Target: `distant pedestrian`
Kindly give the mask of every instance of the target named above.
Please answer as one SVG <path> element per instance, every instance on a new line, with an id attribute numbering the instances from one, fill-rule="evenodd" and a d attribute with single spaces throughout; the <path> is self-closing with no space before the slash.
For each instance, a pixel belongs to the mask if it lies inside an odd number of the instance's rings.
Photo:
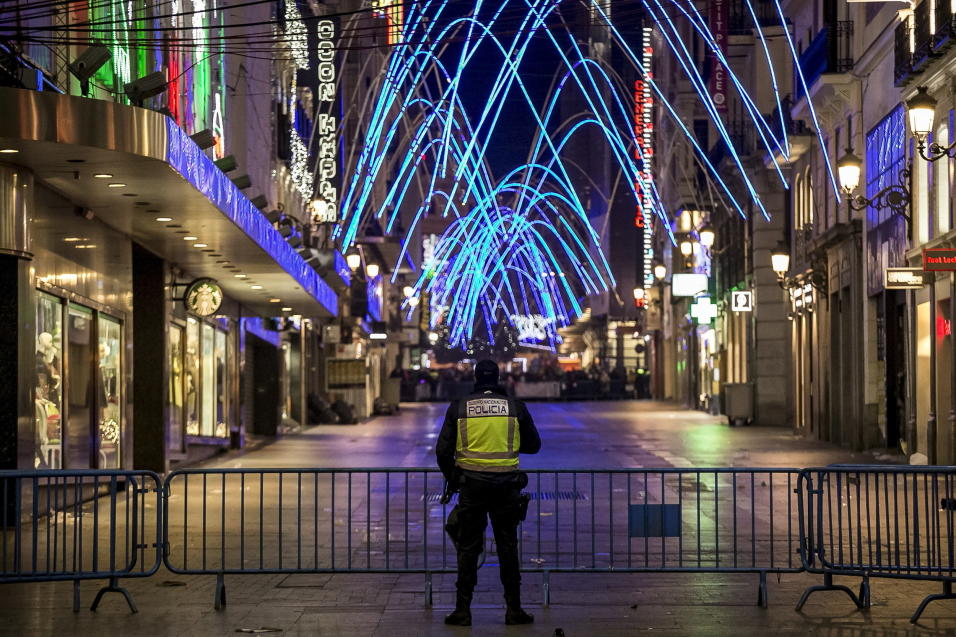
<path id="1" fill-rule="evenodd" d="M 522 401 L 509 397 L 499 385 L 499 370 L 495 361 L 483 360 L 475 365 L 475 386 L 472 395 L 450 403 L 436 447 L 437 462 L 450 488 L 445 492 L 460 491 L 459 501 L 455 511 L 458 523 L 454 525 L 458 564 L 456 607 L 444 620 L 447 625 L 471 626 L 470 606 L 477 579 L 478 561 L 483 547 L 487 518 L 491 520 L 500 564 L 500 575 L 507 607 L 505 624 L 530 624 L 534 618 L 521 608 L 517 528 L 527 511 L 528 497 L 520 492 L 528 483 L 527 475 L 519 470 L 518 453 L 538 453 L 541 441 L 530 414 Z"/>

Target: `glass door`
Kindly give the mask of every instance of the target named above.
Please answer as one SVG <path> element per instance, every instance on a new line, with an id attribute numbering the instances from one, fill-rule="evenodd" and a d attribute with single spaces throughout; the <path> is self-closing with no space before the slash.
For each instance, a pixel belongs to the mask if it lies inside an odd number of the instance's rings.
<path id="1" fill-rule="evenodd" d="M 87 308 L 70 303 L 67 313 L 66 388 L 67 419 L 65 436 L 66 450 L 66 467 L 72 469 L 88 469 L 94 467 L 92 441 L 93 436 L 91 427 L 94 405 L 93 377 L 92 373 L 94 356 L 93 343 L 93 312 Z"/>

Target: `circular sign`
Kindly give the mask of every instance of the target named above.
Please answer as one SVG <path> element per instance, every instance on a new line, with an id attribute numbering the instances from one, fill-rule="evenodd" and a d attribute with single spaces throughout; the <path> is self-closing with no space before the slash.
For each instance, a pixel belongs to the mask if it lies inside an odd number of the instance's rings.
<path id="1" fill-rule="evenodd" d="M 223 299 L 223 293 L 221 288 L 215 280 L 208 278 L 201 278 L 190 283 L 186 290 L 183 300 L 187 310 L 199 316 L 205 317 L 213 314 L 220 309 Z"/>

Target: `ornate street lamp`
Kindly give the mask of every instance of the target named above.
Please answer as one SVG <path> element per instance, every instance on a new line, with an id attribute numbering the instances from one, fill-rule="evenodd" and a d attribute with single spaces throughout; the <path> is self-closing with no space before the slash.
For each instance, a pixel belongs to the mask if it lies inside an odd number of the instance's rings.
<path id="1" fill-rule="evenodd" d="M 702 246 L 709 249 L 714 245 L 716 236 L 713 228 L 708 223 L 698 231 L 699 240 Z"/>
<path id="2" fill-rule="evenodd" d="M 899 175 L 899 181 L 884 188 L 870 198 L 852 194 L 859 186 L 862 167 L 862 161 L 848 148 L 845 155 L 838 160 L 837 165 L 838 176 L 841 188 L 847 196 L 848 207 L 853 210 L 859 211 L 871 206 L 875 208 L 889 208 L 895 213 L 905 217 L 908 226 L 911 222 L 910 211 L 911 196 L 909 188 L 910 172 L 908 166 L 901 169 Z"/>
<path id="3" fill-rule="evenodd" d="M 934 125 L 937 102 L 928 92 L 926 86 L 917 88 L 917 94 L 906 103 L 911 132 L 916 139 L 918 152 L 924 160 L 934 162 L 945 157 L 955 157 L 956 142 L 947 146 L 942 145 L 935 141 L 927 145 L 927 141 L 933 130 Z"/>
<path id="4" fill-rule="evenodd" d="M 773 270 L 776 274 L 778 279 L 781 283 L 786 279 L 786 275 L 790 267 L 790 253 L 785 243 L 780 241 L 771 253 L 771 265 Z"/>
<path id="5" fill-rule="evenodd" d="M 361 256 L 358 252 L 354 252 L 346 255 L 346 261 L 349 268 L 352 272 L 356 272 L 360 268 L 361 264 Z"/>
<path id="6" fill-rule="evenodd" d="M 367 278 L 372 279 L 376 278 L 380 272 L 380 265 L 373 263 L 368 263 L 366 266 L 366 274 Z"/>

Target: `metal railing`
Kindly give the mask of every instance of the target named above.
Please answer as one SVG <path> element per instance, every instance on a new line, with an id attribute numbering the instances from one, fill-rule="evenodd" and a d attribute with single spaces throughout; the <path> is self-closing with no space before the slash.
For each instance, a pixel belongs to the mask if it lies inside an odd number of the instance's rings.
<path id="1" fill-rule="evenodd" d="M 138 611 L 129 593 L 117 584 L 120 578 L 147 577 L 156 572 L 161 563 L 161 539 L 162 479 L 154 473 L 142 471 L 59 470 L 55 471 L 0 471 L 0 582 L 74 581 L 74 610 L 79 610 L 79 582 L 85 579 L 106 579 L 110 584 L 99 591 L 91 607 L 94 611 L 106 592 L 122 593 L 133 612 Z"/>
<path id="2" fill-rule="evenodd" d="M 152 576 L 162 564 L 175 574 L 216 575 L 215 606 L 226 605 L 224 575 L 275 573 L 424 573 L 426 605 L 431 603 L 432 574 L 456 572 L 456 553 L 443 528 L 453 503 L 442 504 L 443 479 L 437 470 L 420 468 L 366 469 L 194 469 L 171 472 L 165 479 L 145 471 L 72 471 L 0 472 L 0 582 L 74 581 L 74 610 L 79 608 L 79 581 L 86 579 L 108 579 L 92 604 L 94 610 L 106 592 L 120 592 L 135 613 L 135 605 L 119 579 Z M 911 620 L 915 622 L 933 600 L 956 598 L 951 588 L 956 576 L 956 467 L 918 467 L 838 465 L 814 469 L 690 468 L 615 470 L 528 470 L 530 507 L 518 533 L 522 571 L 542 573 L 545 605 L 550 603 L 550 573 L 677 572 L 758 574 L 757 604 L 767 606 L 767 573 L 806 572 L 823 575 L 823 584 L 805 590 L 797 609 L 816 591 L 842 590 L 861 608 L 869 607 L 871 576 L 942 582 L 944 593 L 925 597 Z M 833 576 L 861 577 L 860 593 L 833 584 Z M 486 552 L 492 555 L 495 545 L 487 539 Z"/>
<path id="3" fill-rule="evenodd" d="M 225 605 L 224 575 L 255 573 L 417 572 L 426 574 L 426 602 L 430 602 L 431 574 L 456 572 L 456 555 L 442 527 L 452 505 L 439 502 L 444 480 L 435 469 L 203 469 L 177 471 L 167 476 L 164 518 L 165 565 L 174 573 L 217 575 L 216 608 Z M 801 572 L 797 528 L 796 469 L 718 469 L 592 470 L 529 470 L 531 505 L 518 533 L 523 572 L 543 572 L 546 604 L 550 593 L 549 572 L 735 572 L 759 574 L 758 603 L 766 605 L 766 573 Z"/>
<path id="4" fill-rule="evenodd" d="M 814 592 L 836 590 L 846 593 L 859 608 L 870 607 L 870 577 L 937 581 L 943 584 L 944 593 L 925 597 L 910 620 L 915 623 L 930 602 L 942 599 L 955 599 L 951 586 L 956 577 L 956 467 L 832 466 L 805 470 L 800 476 L 798 491 L 806 496 L 806 512 L 800 511 L 800 535 L 807 540 L 801 548 L 801 558 L 808 572 L 824 575 L 824 584 L 806 589 L 797 607 L 798 611 Z M 832 575 L 857 576 L 863 578 L 858 595 L 846 587 L 833 585 Z"/>

